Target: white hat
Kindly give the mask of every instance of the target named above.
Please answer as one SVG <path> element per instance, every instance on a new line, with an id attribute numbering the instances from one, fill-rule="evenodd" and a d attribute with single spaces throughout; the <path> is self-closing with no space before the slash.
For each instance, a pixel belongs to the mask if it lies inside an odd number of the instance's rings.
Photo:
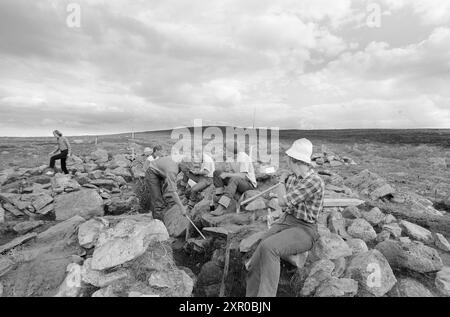
<path id="1" fill-rule="evenodd" d="M 306 163 L 311 164 L 311 158 L 313 150 L 313 146 L 311 142 L 307 139 L 300 139 L 296 141 L 295 141 L 291 148 L 285 152 L 287 155 L 297 160 L 299 160 Z"/>
<path id="2" fill-rule="evenodd" d="M 151 148 L 147 147 L 144 149 L 144 153 L 146 154 L 149 153 L 153 153 L 153 150 Z"/>

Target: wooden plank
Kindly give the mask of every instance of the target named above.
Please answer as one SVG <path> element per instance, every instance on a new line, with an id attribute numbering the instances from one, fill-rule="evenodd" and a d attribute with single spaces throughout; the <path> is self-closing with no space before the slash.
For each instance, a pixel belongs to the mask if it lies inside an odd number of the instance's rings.
<path id="1" fill-rule="evenodd" d="M 357 199 L 347 198 L 325 198 L 324 201 L 324 207 L 343 207 L 354 206 L 358 206 L 365 203 L 365 201 Z"/>
<path id="2" fill-rule="evenodd" d="M 227 244 L 225 256 L 225 262 L 224 269 L 222 277 L 222 279 L 220 287 L 219 297 L 224 297 L 225 295 L 225 288 L 226 280 L 228 275 L 229 267 L 230 256 L 231 246 L 232 245 L 230 236 L 228 236 L 227 240 Z"/>

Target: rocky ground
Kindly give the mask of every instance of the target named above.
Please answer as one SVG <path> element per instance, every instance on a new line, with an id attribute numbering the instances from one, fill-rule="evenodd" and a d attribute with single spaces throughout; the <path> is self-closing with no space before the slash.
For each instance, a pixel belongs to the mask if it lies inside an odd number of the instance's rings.
<path id="1" fill-rule="evenodd" d="M 271 219 L 277 219 L 281 213 L 275 199 L 270 199 L 268 194 L 243 207 L 241 213 L 236 213 L 236 204 L 232 204 L 228 214 L 218 217 L 209 215 L 212 187 L 203 192 L 198 203 L 190 213 L 190 217 L 207 239 L 202 238 L 189 224 L 175 205 L 166 211 L 163 221 L 155 220 L 146 211 L 145 188 L 142 184 L 142 146 L 128 144 L 119 155 L 102 145 L 87 153 L 72 157 L 68 165 L 73 175 L 46 176 L 46 165 L 31 167 L 12 166 L 0 172 L 0 296 L 92 296 L 96 297 L 115 296 L 219 296 L 222 287 L 223 296 L 245 296 L 245 264 L 254 250 L 262 233 L 267 229 Z M 310 252 L 283 260 L 278 296 L 333 296 L 337 297 L 368 296 L 410 297 L 415 296 L 450 296 L 450 222 L 445 198 L 437 209 L 436 203 L 369 169 L 355 157 L 330 151 L 326 147 L 315 150 L 314 161 L 326 184 L 325 208 L 319 219 L 320 238 Z M 277 183 L 277 176 L 261 172 L 258 166 L 258 191 L 247 192 L 244 198 L 249 198 Z"/>

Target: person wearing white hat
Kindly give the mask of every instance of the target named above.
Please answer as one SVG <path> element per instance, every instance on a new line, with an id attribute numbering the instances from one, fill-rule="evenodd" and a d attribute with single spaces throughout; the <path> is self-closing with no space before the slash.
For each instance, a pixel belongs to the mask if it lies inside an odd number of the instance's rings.
<path id="1" fill-rule="evenodd" d="M 276 297 L 280 273 L 280 258 L 285 258 L 291 255 L 303 253 L 310 250 L 318 238 L 317 225 L 317 218 L 323 208 L 324 194 L 324 182 L 316 172 L 312 169 L 311 162 L 313 147 L 312 143 L 306 139 L 301 139 L 294 142 L 291 148 L 287 151 L 289 172 L 281 174 L 280 181 L 283 185 L 278 196 L 280 205 L 284 211 L 283 215 L 262 238 L 260 243 L 248 264 L 248 272 L 246 293 L 247 297 Z"/>

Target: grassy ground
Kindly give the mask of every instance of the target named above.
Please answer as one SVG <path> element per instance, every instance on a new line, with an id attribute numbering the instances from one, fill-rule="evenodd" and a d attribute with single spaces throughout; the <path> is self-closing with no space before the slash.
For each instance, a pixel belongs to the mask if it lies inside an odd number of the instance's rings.
<path id="1" fill-rule="evenodd" d="M 412 191 L 432 199 L 444 199 L 450 197 L 450 130 L 339 130 L 317 131 L 285 130 L 280 132 L 280 155 L 286 150 L 295 139 L 304 137 L 308 138 L 313 142 L 316 152 L 320 152 L 323 147 L 337 154 L 353 158 L 358 164 L 357 166 L 336 168 L 344 176 L 364 169 L 368 169 L 384 177 L 391 183 L 398 188 Z M 48 163 L 48 155 L 55 147 L 54 138 L 0 138 L 0 170 L 10 167 L 33 167 Z M 135 142 L 143 146 L 163 145 L 166 151 L 170 152 L 170 147 L 178 141 L 171 138 L 171 131 L 150 132 L 136 133 Z M 112 153 L 127 153 L 131 134 L 97 136 L 98 146 L 106 149 Z M 96 148 L 96 136 L 91 136 L 69 137 L 73 148 L 73 153 L 77 155 L 86 155 Z M 284 159 L 280 157 L 281 164 Z"/>

